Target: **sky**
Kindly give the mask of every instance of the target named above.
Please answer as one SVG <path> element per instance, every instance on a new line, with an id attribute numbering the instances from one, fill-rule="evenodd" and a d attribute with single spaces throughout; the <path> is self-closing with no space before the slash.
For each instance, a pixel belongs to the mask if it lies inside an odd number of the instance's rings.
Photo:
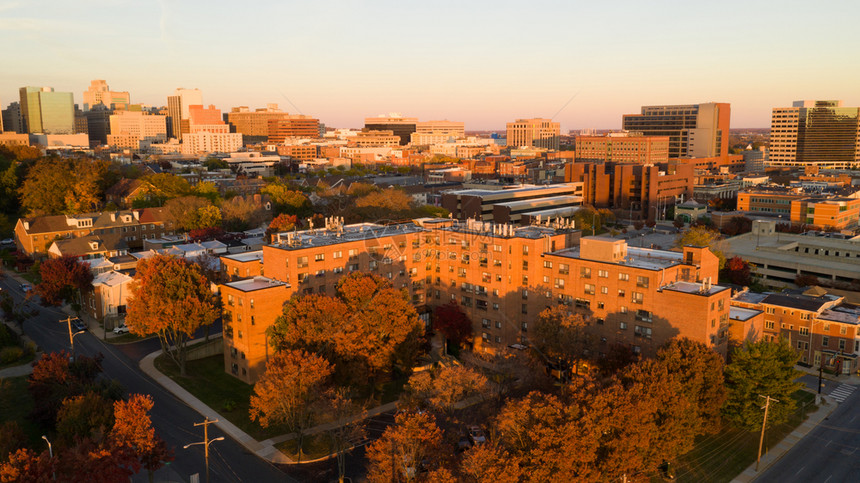
<path id="1" fill-rule="evenodd" d="M 733 128 L 768 128 L 771 108 L 786 106 L 799 99 L 843 99 L 846 106 L 860 106 L 860 37 L 856 33 L 860 2 L 849 0 L 609 1 L 408 1 L 279 0 L 275 1 L 83 0 L 0 0 L 0 104 L 17 101 L 20 86 L 35 85 L 73 93 L 78 104 L 91 79 L 106 79 L 113 90 L 131 92 L 131 101 L 161 106 L 177 87 L 200 88 L 205 102 L 226 111 L 235 106 L 263 107 L 274 102 L 286 111 L 314 116 L 330 127 L 362 127 L 364 118 L 394 111 L 421 120 L 449 119 L 465 122 L 467 130 L 504 129 L 505 123 L 519 118 L 544 117 L 560 121 L 562 129 L 620 129 L 622 114 L 639 112 L 642 105 L 731 102 Z"/>

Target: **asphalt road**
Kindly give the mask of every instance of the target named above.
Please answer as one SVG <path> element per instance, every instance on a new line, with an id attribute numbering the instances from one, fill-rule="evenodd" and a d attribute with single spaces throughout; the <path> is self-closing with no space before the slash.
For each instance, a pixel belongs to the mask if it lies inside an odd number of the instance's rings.
<path id="1" fill-rule="evenodd" d="M 192 426 L 196 422 L 202 421 L 203 417 L 141 372 L 137 362 L 145 355 L 159 348 L 157 340 L 150 340 L 124 346 L 115 346 L 106 343 L 88 332 L 74 337 L 75 354 L 93 356 L 101 353 L 104 357 L 102 364 L 104 375 L 121 383 L 129 393 L 149 394 L 153 398 L 154 406 L 151 415 L 156 432 L 174 449 L 175 460 L 157 473 L 156 481 L 188 481 L 192 474 L 199 473 L 201 482 L 205 480 L 205 470 L 202 444 L 186 449 L 181 448 L 187 444 L 203 440 L 202 428 Z M 225 435 L 212 424 L 209 431 L 210 438 L 223 436 L 227 439 L 210 444 L 210 473 L 212 482 L 290 482 L 299 481 L 288 476 L 274 465 L 261 459 Z M 69 348 L 67 327 L 57 321 L 66 318 L 65 313 L 29 302 L 28 309 L 38 309 L 38 314 L 28 319 L 24 324 L 24 332 L 47 353 Z M 8 277 L 0 281 L 0 285 L 19 301 L 23 295 L 15 281 Z M 135 477 L 135 481 L 149 481 L 143 471 Z"/>
<path id="2" fill-rule="evenodd" d="M 823 483 L 854 482 L 860 481 L 860 409 L 857 405 L 860 400 L 860 391 L 854 391 L 832 414 L 800 441 L 784 456 L 754 481 L 761 482 L 819 482 Z M 839 384 L 828 381 L 823 392 L 829 393 Z"/>

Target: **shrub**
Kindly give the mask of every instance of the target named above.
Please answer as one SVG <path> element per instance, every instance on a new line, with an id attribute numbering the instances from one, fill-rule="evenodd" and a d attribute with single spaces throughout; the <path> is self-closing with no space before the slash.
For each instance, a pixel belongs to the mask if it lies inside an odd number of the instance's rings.
<path id="1" fill-rule="evenodd" d="M 17 346 L 11 346 L 0 349 L 0 364 L 10 364 L 17 361 L 23 357 L 24 353 L 23 349 Z"/>

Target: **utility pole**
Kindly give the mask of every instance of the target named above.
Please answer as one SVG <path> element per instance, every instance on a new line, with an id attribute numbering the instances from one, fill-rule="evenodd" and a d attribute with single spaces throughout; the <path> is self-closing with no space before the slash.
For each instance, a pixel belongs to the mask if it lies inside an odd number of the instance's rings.
<path id="1" fill-rule="evenodd" d="M 775 402 L 779 402 L 779 400 L 774 399 L 769 396 L 765 396 L 759 395 L 759 397 L 766 399 L 766 404 L 763 408 L 764 410 L 764 416 L 761 435 L 760 442 L 756 464 L 756 472 L 758 472 L 761 455 L 765 430 L 768 414 L 769 404 L 771 401 Z"/>
<path id="2" fill-rule="evenodd" d="M 209 446 L 212 442 L 224 440 L 224 437 L 220 437 L 209 440 L 208 435 L 208 425 L 210 424 L 219 422 L 219 420 L 209 420 L 207 416 L 203 422 L 199 423 L 194 423 L 195 427 L 203 425 L 204 429 L 204 441 L 185 445 L 183 448 L 186 449 L 192 446 L 201 444 L 204 445 L 204 452 L 206 472 L 206 482 L 209 483 L 210 479 L 209 472 Z"/>
<path id="3" fill-rule="evenodd" d="M 70 358 L 73 359 L 74 357 L 74 336 L 75 336 L 85 331 L 80 331 L 73 333 L 71 323 L 72 320 L 78 320 L 78 318 L 69 316 L 66 320 L 60 320 L 59 323 L 67 323 L 70 345 Z"/>

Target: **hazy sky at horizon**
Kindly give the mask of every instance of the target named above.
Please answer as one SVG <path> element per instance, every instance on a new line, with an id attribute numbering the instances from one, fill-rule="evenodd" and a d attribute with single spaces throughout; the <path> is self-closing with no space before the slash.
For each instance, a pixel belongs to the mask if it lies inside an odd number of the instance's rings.
<path id="1" fill-rule="evenodd" d="M 226 111 L 235 106 L 263 107 L 273 101 L 285 110 L 315 116 L 331 127 L 361 127 L 365 117 L 396 111 L 422 120 L 447 119 L 465 121 L 467 129 L 501 129 L 514 118 L 555 116 L 564 130 L 586 128 L 620 128 L 622 114 L 638 112 L 641 105 L 730 102 L 733 127 L 769 127 L 771 109 L 801 99 L 843 99 L 848 106 L 860 106 L 860 38 L 856 33 L 860 2 L 835 0 L 803 1 L 555 1 L 366 1 L 267 1 L 227 2 L 116 0 L 0 1 L 0 102 L 4 108 L 18 98 L 18 88 L 29 84 L 73 92 L 78 104 L 91 79 L 106 79 L 113 90 L 130 91 L 132 101 L 163 106 L 176 87 L 201 88 L 204 102 Z"/>

